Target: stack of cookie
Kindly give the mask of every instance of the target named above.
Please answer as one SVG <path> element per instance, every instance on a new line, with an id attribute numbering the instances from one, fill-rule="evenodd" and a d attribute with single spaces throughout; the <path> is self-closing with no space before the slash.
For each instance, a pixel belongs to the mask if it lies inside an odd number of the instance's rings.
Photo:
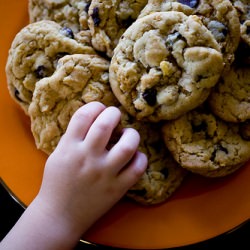
<path id="1" fill-rule="evenodd" d="M 148 168 L 140 180 L 128 191 L 127 196 L 141 204 L 148 205 L 163 203 L 178 189 L 189 172 L 209 177 L 220 177 L 232 173 L 245 164 L 250 158 L 250 127 L 248 123 L 250 116 L 250 106 L 249 17 L 250 9 L 247 1 L 211 0 L 190 1 L 158 0 L 126 0 L 122 1 L 106 0 L 85 0 L 55 1 L 29 0 L 30 23 L 16 35 L 10 49 L 6 69 L 9 93 L 31 119 L 31 129 L 37 148 L 49 155 L 54 150 L 65 131 L 72 114 L 81 106 L 92 101 L 99 101 L 108 106 L 113 105 L 119 107 L 122 113 L 121 127 L 134 127 L 141 134 L 140 150 L 147 154 L 149 161 Z"/>

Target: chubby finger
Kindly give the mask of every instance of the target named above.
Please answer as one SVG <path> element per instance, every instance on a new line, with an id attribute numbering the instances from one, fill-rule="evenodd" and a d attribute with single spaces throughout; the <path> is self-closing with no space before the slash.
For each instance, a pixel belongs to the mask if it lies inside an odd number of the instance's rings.
<path id="1" fill-rule="evenodd" d="M 137 151 L 139 144 L 140 140 L 140 136 L 138 132 L 135 129 L 131 128 L 123 128 L 121 136 L 117 143 L 112 147 L 107 155 L 107 161 L 109 166 L 114 169 L 114 171 L 118 173 L 133 157 Z"/>
<path id="2" fill-rule="evenodd" d="M 102 103 L 98 102 L 91 102 L 84 105 L 77 110 L 76 111 L 73 115 L 69 123 L 66 131 L 64 136 L 68 138 L 76 139 L 79 140 L 83 140 L 85 137 L 89 129 L 98 116 L 106 107 Z"/>
<path id="3" fill-rule="evenodd" d="M 120 171 L 118 175 L 119 181 L 120 182 L 119 184 L 125 191 L 125 192 L 136 183 L 143 174 L 147 168 L 148 164 L 148 160 L 146 155 L 145 154 L 138 151 L 136 153 L 129 163 Z"/>
<path id="4" fill-rule="evenodd" d="M 120 122 L 121 114 L 120 110 L 118 108 L 111 106 L 112 107 L 108 107 L 104 110 L 100 114 L 96 119 L 90 128 L 87 134 L 85 139 L 85 143 L 89 148 L 98 149 L 104 150 L 108 144 L 113 132 L 119 123 Z"/>

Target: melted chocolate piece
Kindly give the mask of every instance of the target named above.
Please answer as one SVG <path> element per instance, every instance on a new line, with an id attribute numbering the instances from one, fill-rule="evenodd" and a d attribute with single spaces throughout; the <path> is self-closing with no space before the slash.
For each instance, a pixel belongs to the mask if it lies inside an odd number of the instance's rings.
<path id="1" fill-rule="evenodd" d="M 85 7 L 85 12 L 87 12 L 88 13 L 90 5 L 90 3 L 87 3 Z"/>
<path id="2" fill-rule="evenodd" d="M 226 152 L 224 153 L 228 154 L 228 150 L 226 148 L 219 144 L 218 144 L 214 146 L 214 150 L 211 156 L 211 161 L 214 161 L 216 156 L 216 153 L 219 151 Z"/>
<path id="3" fill-rule="evenodd" d="M 148 105 L 153 106 L 156 104 L 156 100 L 157 90 L 153 88 L 149 88 L 151 89 L 146 89 L 142 95 L 143 99 L 147 102 Z"/>
<path id="4" fill-rule="evenodd" d="M 98 7 L 94 7 L 93 9 L 93 13 L 91 15 L 92 18 L 95 26 L 99 26 L 99 25 L 101 21 L 100 17 L 99 16 L 99 8 Z"/>
<path id="5" fill-rule="evenodd" d="M 74 35 L 72 30 L 70 28 L 64 27 L 61 29 L 61 32 L 63 35 L 72 39 L 74 39 Z"/>
<path id="6" fill-rule="evenodd" d="M 17 100 L 21 102 L 23 102 L 23 101 L 20 97 L 20 93 L 15 87 L 14 95 Z"/>
<path id="7" fill-rule="evenodd" d="M 199 0 L 178 0 L 179 3 L 186 5 L 192 8 L 194 8 L 198 6 L 199 2 Z"/>
<path id="8" fill-rule="evenodd" d="M 45 66 L 41 65 L 40 66 L 39 65 L 35 71 L 36 77 L 39 79 L 41 79 L 47 76 L 47 70 Z"/>

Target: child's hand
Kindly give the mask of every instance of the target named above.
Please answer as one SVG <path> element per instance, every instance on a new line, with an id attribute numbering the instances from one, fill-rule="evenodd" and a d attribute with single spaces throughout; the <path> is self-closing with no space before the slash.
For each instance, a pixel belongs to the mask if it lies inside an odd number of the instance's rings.
<path id="1" fill-rule="evenodd" d="M 107 107 L 97 102 L 92 102 L 80 108 L 73 116 L 65 133 L 54 152 L 51 154 L 46 163 L 42 185 L 38 194 L 25 211 L 16 224 L 0 244 L 0 249 L 23 250 L 40 250 L 72 249 L 86 230 L 115 204 L 126 192 L 130 187 L 136 183 L 145 170 L 147 165 L 147 159 L 145 155 L 137 151 L 140 138 L 138 133 L 133 129 L 127 128 L 122 130 L 119 140 L 111 146 L 109 143 L 113 132 L 120 121 L 120 111 L 114 107 Z"/>
<path id="2" fill-rule="evenodd" d="M 83 232 L 114 205 L 139 178 L 145 170 L 147 165 L 147 160 L 145 155 L 137 151 L 140 138 L 138 132 L 131 128 L 123 129 L 119 140 L 111 149 L 107 149 L 113 132 L 120 121 L 120 110 L 114 107 L 107 107 L 97 102 L 92 102 L 81 107 L 73 116 L 66 132 L 59 143 L 56 149 L 47 160 L 42 187 L 38 196 L 49 211 L 49 213 L 55 213 L 68 218 L 69 222 L 80 231 Z"/>

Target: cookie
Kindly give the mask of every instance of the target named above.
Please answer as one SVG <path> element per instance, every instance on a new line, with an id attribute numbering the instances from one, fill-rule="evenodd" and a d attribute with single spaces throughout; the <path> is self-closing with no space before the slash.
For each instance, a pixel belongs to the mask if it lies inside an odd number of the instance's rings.
<path id="1" fill-rule="evenodd" d="M 82 45 L 73 39 L 71 31 L 62 27 L 58 24 L 52 21 L 46 21 L 46 20 L 29 24 L 22 29 L 15 37 L 11 45 L 6 65 L 6 74 L 9 92 L 11 96 L 22 108 L 26 114 L 31 101 L 36 82 L 45 77 L 52 75 L 56 67 L 58 59 L 68 54 L 83 53 L 95 53 L 92 47 Z"/>
<path id="2" fill-rule="evenodd" d="M 28 111 L 31 121 L 31 130 L 34 137 L 37 148 L 48 154 L 52 153 L 66 129 L 69 121 L 73 114 L 78 108 L 86 103 L 93 101 L 99 101 L 107 105 L 111 103 L 118 103 L 110 88 L 108 74 L 109 62 L 106 60 L 96 55 L 91 55 L 76 54 L 65 56 L 59 60 L 55 72 L 49 77 L 44 78 L 37 82 L 32 101 L 29 107 Z"/>
<path id="3" fill-rule="evenodd" d="M 153 122 L 157 122 L 161 120 L 169 120 L 174 119 L 204 102 L 208 96 L 211 88 L 216 84 L 223 69 L 223 58 L 218 44 L 209 30 L 203 25 L 198 17 L 193 15 L 187 16 L 181 12 L 171 11 L 166 12 L 156 12 L 137 19 L 124 33 L 114 51 L 109 71 L 112 90 L 120 102 L 130 114 L 140 120 L 147 120 Z"/>
<path id="4" fill-rule="evenodd" d="M 234 172 L 246 163 L 250 158 L 250 142 L 249 137 L 241 135 L 241 125 L 237 123 L 229 123 L 224 121 L 212 114 L 212 112 L 206 109 L 200 107 L 189 112 L 177 119 L 165 123 L 162 130 L 165 143 L 175 159 L 182 167 L 194 173 L 209 177 L 220 177 L 225 176 Z"/>
<path id="5" fill-rule="evenodd" d="M 244 42 L 246 42 L 250 47 L 250 5 L 248 0 L 231 0 L 231 1 L 233 4 L 238 13 L 241 25 L 241 30 L 240 28 L 241 33 L 241 37 Z"/>
<path id="6" fill-rule="evenodd" d="M 75 34 L 82 30 L 88 30 L 88 23 L 87 25 L 88 13 L 87 15 L 89 5 L 92 0 L 44 0 L 29 0 L 28 8 L 29 14 L 29 18 L 31 23 L 44 20 L 49 20 L 54 21 L 64 27 L 70 28 Z"/>
<path id="7" fill-rule="evenodd" d="M 167 149 L 162 138 L 160 124 L 155 124 L 137 121 L 134 117 L 130 116 L 121 106 L 120 108 L 122 113 L 121 122 L 121 127 L 131 127 L 137 130 L 140 135 L 140 139 L 139 150 L 147 155 L 148 159 L 148 165 L 147 169 L 137 183 L 128 190 L 126 196 L 140 204 L 145 205 L 155 205 L 164 202 L 176 192 L 183 182 L 187 174 L 187 171 L 180 167 L 178 163 L 173 158 L 169 151 Z"/>
<path id="8" fill-rule="evenodd" d="M 217 84 L 214 88 L 208 99 L 212 112 L 218 116 L 222 119 L 229 122 L 243 122 L 250 119 L 250 66 L 243 66 L 233 65 L 230 71 L 223 75 Z"/>
<path id="9" fill-rule="evenodd" d="M 117 0 L 92 0 L 89 9 L 88 13 L 89 17 L 88 22 L 92 37 L 92 45 L 96 50 L 104 53 L 111 58 L 113 54 L 113 50 L 116 46 L 120 37 L 125 30 L 134 22 L 142 9 L 146 4 L 148 0 L 125 0 L 121 1 Z"/>
<path id="10" fill-rule="evenodd" d="M 196 0 L 192 1 L 180 0 L 149 0 L 148 3 L 142 11 L 139 17 L 141 17 L 153 12 L 160 11 L 169 11 L 171 10 L 180 11 L 188 15 L 198 15 L 202 22 L 211 32 L 220 46 L 224 59 L 226 66 L 230 66 L 234 60 L 234 53 L 238 46 L 240 38 L 240 24 L 238 15 L 230 0 Z"/>

